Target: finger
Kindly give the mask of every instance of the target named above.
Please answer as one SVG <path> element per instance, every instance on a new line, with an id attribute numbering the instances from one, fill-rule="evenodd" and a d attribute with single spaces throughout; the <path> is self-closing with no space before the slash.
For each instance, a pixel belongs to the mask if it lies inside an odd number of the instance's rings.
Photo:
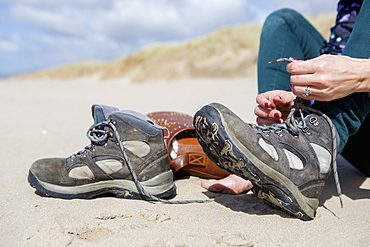
<path id="1" fill-rule="evenodd" d="M 281 118 L 263 118 L 257 117 L 256 120 L 257 124 L 260 125 L 270 125 L 278 123 L 282 123 L 285 121 Z"/>
<path id="2" fill-rule="evenodd" d="M 264 118 L 268 118 L 269 116 L 269 114 L 271 110 L 267 108 L 263 107 L 260 105 L 259 105 L 254 108 L 254 114 L 258 117 Z"/>
<path id="3" fill-rule="evenodd" d="M 271 125 L 275 123 L 276 123 L 276 119 L 270 118 L 263 118 L 257 117 L 256 120 L 257 124 L 260 125 Z"/>
<path id="4" fill-rule="evenodd" d="M 333 98 L 329 97 L 326 95 L 319 89 L 311 86 L 309 90 L 309 93 L 305 93 L 306 91 L 306 87 L 298 86 L 294 86 L 292 90 L 294 94 L 298 97 L 302 98 L 306 100 L 312 100 L 321 101 L 325 102 L 333 100 Z"/>
<path id="5" fill-rule="evenodd" d="M 278 110 L 275 109 L 273 110 L 260 106 L 256 106 L 254 110 L 254 114 L 258 117 L 265 118 L 280 118 L 282 117 L 282 113 Z"/>
<path id="6" fill-rule="evenodd" d="M 294 74 L 311 74 L 315 72 L 314 68 L 313 68 L 311 60 L 308 60 L 304 61 L 297 61 L 290 63 L 286 65 L 286 69 L 289 73 Z"/>
<path id="7" fill-rule="evenodd" d="M 319 81 L 320 77 L 319 79 L 318 76 L 314 74 L 300 74 L 298 75 L 291 75 L 290 78 L 290 82 L 295 85 L 303 86 L 308 85 L 313 85 L 317 84 L 315 82 Z"/>
<path id="8" fill-rule="evenodd" d="M 311 86 L 308 87 L 308 85 L 304 86 L 292 85 L 291 88 L 293 93 L 297 96 L 304 99 L 310 100 L 314 98 L 314 92 L 315 88 Z"/>
<path id="9" fill-rule="evenodd" d="M 259 94 L 256 98 L 256 102 L 257 104 L 266 108 L 270 108 L 271 109 L 276 108 L 274 104 L 270 99 L 270 94 L 268 93 L 263 93 Z"/>

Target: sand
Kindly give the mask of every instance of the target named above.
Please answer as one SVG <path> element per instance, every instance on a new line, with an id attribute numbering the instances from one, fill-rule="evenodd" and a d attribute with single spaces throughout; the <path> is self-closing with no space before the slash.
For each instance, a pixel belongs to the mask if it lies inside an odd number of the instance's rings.
<path id="1" fill-rule="evenodd" d="M 158 81 L 141 84 L 133 84 L 123 79 L 99 82 L 93 77 L 61 81 L 47 79 L 35 80 L 0 80 L 0 128 L 1 132 L 0 153 L 0 184 L 2 191 L 0 198 L 0 246 L 221 246 L 370 246 L 370 180 L 357 170 L 343 158 L 339 157 L 339 171 L 343 190 L 344 209 L 340 207 L 332 176 L 328 180 L 314 221 L 304 222 L 278 210 L 270 208 L 250 193 L 239 195 L 225 195 L 208 192 L 200 187 L 200 178 L 190 177 L 175 181 L 179 192 L 175 199 L 202 199 L 215 198 L 214 202 L 199 204 L 173 205 L 163 204 L 155 204 L 139 200 L 118 199 L 114 197 L 102 197 L 90 200 L 65 200 L 38 196 L 27 182 L 28 169 L 35 160 L 46 157 L 66 157 L 84 148 L 89 142 L 85 135 L 92 122 L 90 106 L 96 103 L 147 113 L 155 111 L 180 111 L 191 115 L 205 104 L 212 102 L 222 102 L 248 122 L 254 122 L 253 109 L 255 105 L 256 83 L 255 78 L 223 79 L 196 79 L 165 82 Z"/>

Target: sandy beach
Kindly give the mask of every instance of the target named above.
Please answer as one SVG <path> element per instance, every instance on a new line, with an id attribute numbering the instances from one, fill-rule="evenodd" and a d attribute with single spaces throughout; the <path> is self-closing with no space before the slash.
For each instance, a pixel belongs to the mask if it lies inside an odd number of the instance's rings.
<path id="1" fill-rule="evenodd" d="M 338 159 L 339 172 L 343 193 L 344 208 L 341 208 L 332 175 L 328 180 L 314 221 L 305 222 L 266 205 L 251 193 L 239 195 L 225 195 L 208 192 L 200 187 L 201 178 L 189 177 L 176 181 L 178 195 L 174 199 L 201 199 L 216 198 L 213 202 L 199 204 L 172 205 L 135 200 L 120 199 L 113 197 L 104 197 L 88 200 L 66 200 L 38 196 L 27 182 L 28 169 L 35 160 L 46 157 L 66 157 L 84 148 L 89 142 L 85 135 L 87 130 L 92 124 L 91 104 L 103 104 L 140 112 L 145 114 L 156 111 L 177 111 L 192 115 L 206 103 L 219 102 L 227 106 L 248 122 L 255 122 L 253 111 L 257 91 L 255 78 L 217 79 L 198 79 L 170 81 L 157 81 L 135 84 L 123 79 L 100 81 L 92 77 L 64 80 L 47 79 L 29 80 L 0 79 L 0 127 L 1 131 L 0 154 L 0 184 L 2 191 L 0 198 L 0 246 L 204 246 L 370 246 L 370 180 L 342 158 Z"/>

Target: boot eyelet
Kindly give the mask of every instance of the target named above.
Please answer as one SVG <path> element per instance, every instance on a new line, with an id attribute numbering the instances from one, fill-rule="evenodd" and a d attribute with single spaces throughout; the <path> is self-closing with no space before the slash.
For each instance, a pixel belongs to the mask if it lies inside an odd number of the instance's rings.
<path id="1" fill-rule="evenodd" d="M 283 134 L 281 130 L 275 132 L 279 137 L 283 137 Z"/>
<path id="2" fill-rule="evenodd" d="M 266 137 L 269 137 L 271 132 L 270 130 L 263 130 L 262 133 L 264 133 Z"/>
<path id="3" fill-rule="evenodd" d="M 309 121 L 310 123 L 316 127 L 320 124 L 319 123 L 317 117 L 311 117 Z"/>

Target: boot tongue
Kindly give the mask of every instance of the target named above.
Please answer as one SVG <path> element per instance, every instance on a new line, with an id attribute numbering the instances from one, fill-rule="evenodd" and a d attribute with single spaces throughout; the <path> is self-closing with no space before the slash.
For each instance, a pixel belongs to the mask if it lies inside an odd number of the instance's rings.
<path id="1" fill-rule="evenodd" d="M 96 124 L 101 122 L 107 120 L 108 116 L 114 112 L 119 111 L 119 109 L 115 107 L 112 107 L 104 105 L 94 104 L 92 107 L 92 115 L 94 119 L 94 123 Z"/>

